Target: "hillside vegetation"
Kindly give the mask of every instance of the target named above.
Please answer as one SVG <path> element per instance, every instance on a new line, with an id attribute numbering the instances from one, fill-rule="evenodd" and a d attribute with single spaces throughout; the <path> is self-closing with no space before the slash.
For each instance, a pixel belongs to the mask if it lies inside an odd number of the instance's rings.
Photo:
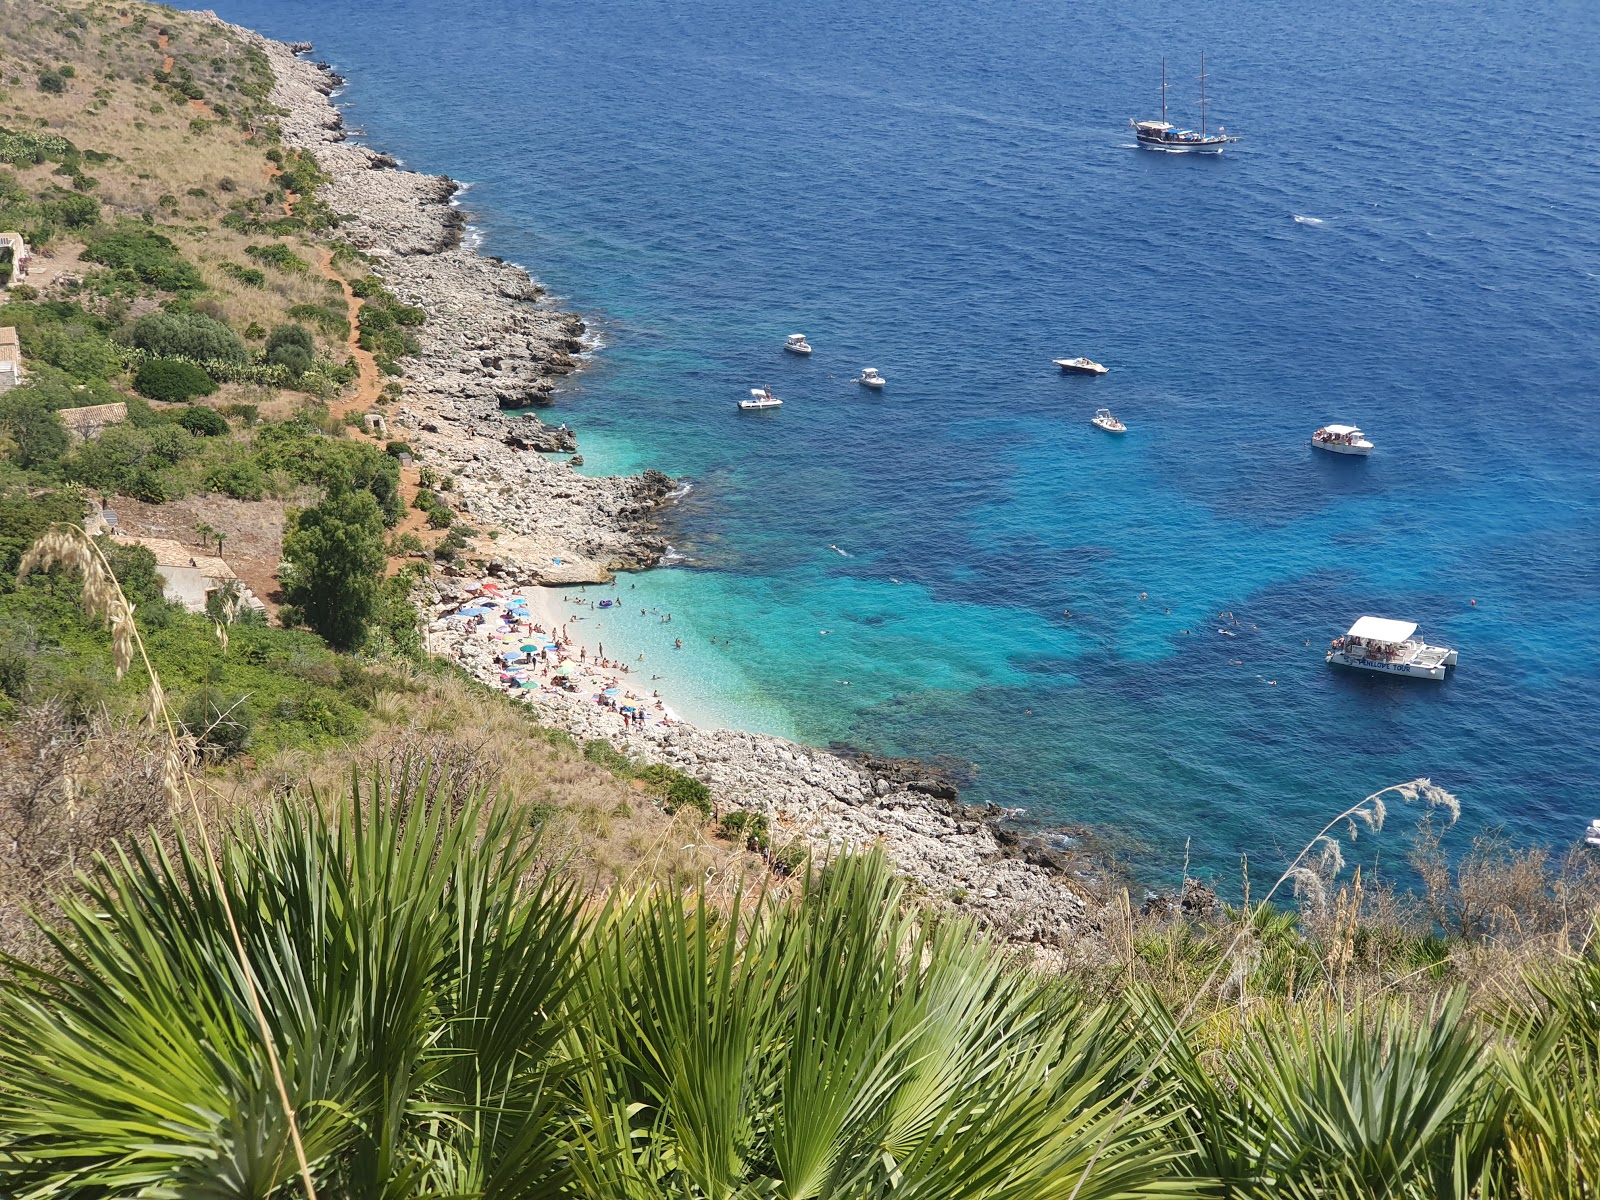
<path id="1" fill-rule="evenodd" d="M 35 253 L 25 277 L 1 260 L 0 324 L 18 328 L 28 379 L 0 398 L 0 1196 L 24 1197 L 571 1196 L 629 1200 L 1178 1197 L 1578 1198 L 1600 1195 L 1600 872 L 1592 855 L 1547 856 L 1485 835 L 1449 849 L 1455 799 L 1425 779 L 1399 783 L 1335 816 L 1279 878 L 1248 865 L 1231 905 L 1196 881 L 1142 903 L 1109 871 L 1068 880 L 1092 914 L 1071 946 L 1005 946 L 967 921 L 964 895 L 914 892 L 876 852 L 813 859 L 762 814 L 729 809 L 696 779 L 539 726 L 522 707 L 424 654 L 412 592 L 423 575 L 474 553 L 445 476 L 354 429 L 367 402 L 392 402 L 426 314 L 396 301 L 317 195 L 318 165 L 279 142 L 265 61 L 202 18 L 132 1 L 46 0 L 0 7 L 0 228 L 21 230 Z M 198 613 L 166 600 L 151 551 L 83 532 L 108 508 L 129 528 L 229 556 L 266 605 L 258 612 L 230 585 Z M 1341 863 L 1354 835 L 1409 824 L 1411 892 Z M 127 418 L 79 438 L 61 414 L 122 403 Z"/>

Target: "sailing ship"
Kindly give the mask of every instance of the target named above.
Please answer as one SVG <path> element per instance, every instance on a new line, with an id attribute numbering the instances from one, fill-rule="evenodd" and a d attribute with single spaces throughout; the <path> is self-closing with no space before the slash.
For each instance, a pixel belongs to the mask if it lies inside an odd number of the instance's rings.
<path id="1" fill-rule="evenodd" d="M 1202 51 L 1200 80 L 1201 86 L 1201 130 L 1197 132 L 1175 126 L 1167 121 L 1167 87 L 1165 58 L 1162 58 L 1161 117 L 1159 121 L 1136 121 L 1130 118 L 1129 125 L 1134 130 L 1138 145 L 1144 149 L 1172 153 L 1221 153 L 1226 146 L 1240 140 L 1238 136 L 1228 135 L 1221 125 L 1215 134 L 1209 132 L 1207 118 L 1206 78 L 1204 56 Z"/>

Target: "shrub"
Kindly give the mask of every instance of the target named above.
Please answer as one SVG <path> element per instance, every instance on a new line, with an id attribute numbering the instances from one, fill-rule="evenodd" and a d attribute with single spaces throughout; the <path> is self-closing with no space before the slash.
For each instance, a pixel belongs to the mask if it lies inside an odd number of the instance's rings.
<path id="1" fill-rule="evenodd" d="M 249 460 L 236 460 L 214 466 L 208 470 L 204 477 L 204 486 L 209 490 L 242 500 L 260 500 L 265 494 L 265 478 L 259 467 Z"/>
<path id="2" fill-rule="evenodd" d="M 123 222 L 111 227 L 101 227 L 90 239 L 81 257 L 85 260 L 102 264 L 126 277 L 162 290 L 176 292 L 200 290 L 203 284 L 195 267 L 180 256 L 174 243 L 159 233 L 133 222 Z"/>
<path id="3" fill-rule="evenodd" d="M 248 286 L 259 288 L 264 287 L 266 279 L 265 273 L 258 269 L 231 262 L 223 262 L 220 266 L 220 271 L 239 282 Z"/>
<path id="4" fill-rule="evenodd" d="M 132 345 L 159 357 L 178 357 L 243 364 L 248 361 L 248 352 L 242 339 L 223 322 L 197 312 L 157 312 L 141 317 L 132 325 L 128 336 Z"/>
<path id="5" fill-rule="evenodd" d="M 194 435 L 204 437 L 225 436 L 231 431 L 228 421 L 219 413 L 207 407 L 191 405 L 178 418 L 178 424 Z"/>
<path id="6" fill-rule="evenodd" d="M 42 92 L 54 94 L 63 94 L 67 89 L 67 80 L 59 71 L 47 70 L 39 73 L 37 80 L 37 89 Z"/>
<path id="7" fill-rule="evenodd" d="M 208 685 L 189 699 L 183 707 L 180 718 L 185 729 L 203 748 L 219 758 L 227 758 L 238 754 L 248 746 L 254 723 L 248 701 L 243 695 L 232 696 Z"/>
<path id="8" fill-rule="evenodd" d="M 133 381 L 134 389 L 141 395 L 154 400 L 166 402 L 184 402 L 199 396 L 211 395 L 218 387 L 203 370 L 187 362 L 156 358 L 147 360 L 139 367 Z"/>
<path id="9" fill-rule="evenodd" d="M 289 273 L 305 273 L 310 265 L 294 253 L 288 246 L 281 243 L 271 243 L 263 245 L 247 245 L 246 254 L 258 261 Z"/>

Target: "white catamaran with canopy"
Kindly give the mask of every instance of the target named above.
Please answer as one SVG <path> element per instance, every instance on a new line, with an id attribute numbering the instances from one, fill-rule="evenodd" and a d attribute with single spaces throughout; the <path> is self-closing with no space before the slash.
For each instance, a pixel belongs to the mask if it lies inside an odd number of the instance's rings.
<path id="1" fill-rule="evenodd" d="M 1363 615 L 1349 629 L 1345 637 L 1333 639 L 1326 656 L 1327 663 L 1379 672 L 1441 680 L 1446 677 L 1446 668 L 1457 664 L 1457 650 L 1429 645 L 1415 635 L 1417 626 L 1414 622 Z"/>

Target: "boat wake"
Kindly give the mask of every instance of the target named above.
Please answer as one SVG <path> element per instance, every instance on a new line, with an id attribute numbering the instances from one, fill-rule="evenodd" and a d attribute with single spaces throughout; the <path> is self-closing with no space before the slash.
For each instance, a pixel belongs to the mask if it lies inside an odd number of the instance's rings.
<path id="1" fill-rule="evenodd" d="M 1325 219 L 1299 214 L 1291 214 L 1295 223 L 1302 225 L 1315 226 L 1322 226 L 1326 224 Z"/>
<path id="2" fill-rule="evenodd" d="M 852 557 L 849 553 L 843 550 L 836 545 L 830 544 L 829 548 L 844 557 Z"/>

